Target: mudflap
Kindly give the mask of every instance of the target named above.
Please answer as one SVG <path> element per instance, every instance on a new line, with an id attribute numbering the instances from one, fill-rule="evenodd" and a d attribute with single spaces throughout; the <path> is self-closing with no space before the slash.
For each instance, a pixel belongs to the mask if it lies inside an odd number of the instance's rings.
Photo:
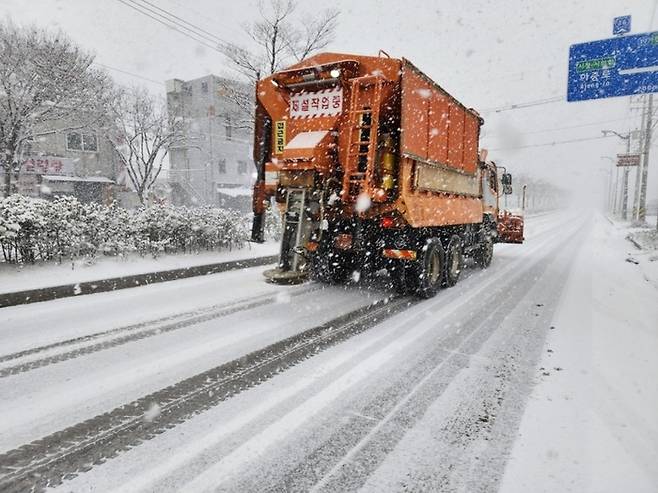
<path id="1" fill-rule="evenodd" d="M 498 237 L 498 242 L 503 243 L 522 244 L 524 240 L 524 217 L 520 215 L 515 215 L 506 211 L 498 215 L 497 227 Z"/>

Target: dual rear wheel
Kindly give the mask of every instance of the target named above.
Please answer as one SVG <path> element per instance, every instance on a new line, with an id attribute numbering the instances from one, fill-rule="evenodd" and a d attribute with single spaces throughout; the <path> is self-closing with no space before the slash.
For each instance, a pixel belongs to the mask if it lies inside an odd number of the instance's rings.
<path id="1" fill-rule="evenodd" d="M 457 283 L 462 269 L 463 259 L 463 251 L 460 238 L 454 234 L 445 249 L 438 238 L 430 238 L 419 252 L 419 257 L 414 261 L 398 261 L 390 271 L 396 291 L 401 294 L 416 294 L 422 298 L 432 298 L 442 286 L 452 286 Z"/>

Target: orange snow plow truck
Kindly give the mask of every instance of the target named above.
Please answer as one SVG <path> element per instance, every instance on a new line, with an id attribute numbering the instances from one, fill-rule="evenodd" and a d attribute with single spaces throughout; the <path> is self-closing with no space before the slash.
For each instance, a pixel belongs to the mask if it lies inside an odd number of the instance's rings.
<path id="1" fill-rule="evenodd" d="M 265 214 L 273 196 L 283 214 L 283 234 L 278 267 L 264 273 L 272 282 L 296 283 L 309 277 L 330 283 L 349 281 L 354 272 L 388 270 L 397 291 L 431 298 L 441 286 L 453 286 L 458 280 L 465 255 L 484 268 L 491 263 L 494 242 L 523 242 L 523 217 L 498 211 L 499 190 L 511 194 L 511 176 L 483 159 L 478 150 L 480 127 L 483 121 L 477 113 L 461 104 L 406 59 L 321 53 L 259 81 L 256 88 L 255 135 L 254 155 L 258 177 L 254 188 L 252 241 L 263 242 Z"/>

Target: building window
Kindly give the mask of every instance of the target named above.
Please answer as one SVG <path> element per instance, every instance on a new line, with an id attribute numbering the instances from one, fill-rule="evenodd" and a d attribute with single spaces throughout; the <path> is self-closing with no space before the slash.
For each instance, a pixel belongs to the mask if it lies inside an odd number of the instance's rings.
<path id="1" fill-rule="evenodd" d="M 247 162 L 243 161 L 238 161 L 238 174 L 242 175 L 247 174 L 248 170 L 248 166 Z"/>
<path id="2" fill-rule="evenodd" d="M 67 150 L 82 150 L 82 137 L 80 133 L 72 132 L 67 135 Z"/>
<path id="3" fill-rule="evenodd" d="M 67 150 L 79 151 L 98 152 L 98 147 L 97 136 L 92 133 L 70 132 L 67 135 Z"/>
<path id="4" fill-rule="evenodd" d="M 231 117 L 227 114 L 225 121 L 225 126 L 226 138 L 227 140 L 231 140 L 232 136 L 232 126 Z"/>
<path id="5" fill-rule="evenodd" d="M 218 170 L 220 174 L 226 174 L 226 160 L 224 159 L 220 159 L 218 162 Z"/>
<path id="6" fill-rule="evenodd" d="M 201 83 L 201 89 L 202 93 L 208 93 L 208 82 L 205 81 Z"/>
<path id="7" fill-rule="evenodd" d="M 87 151 L 91 151 L 95 152 L 98 151 L 97 138 L 95 134 L 82 134 L 83 146 L 83 150 Z"/>

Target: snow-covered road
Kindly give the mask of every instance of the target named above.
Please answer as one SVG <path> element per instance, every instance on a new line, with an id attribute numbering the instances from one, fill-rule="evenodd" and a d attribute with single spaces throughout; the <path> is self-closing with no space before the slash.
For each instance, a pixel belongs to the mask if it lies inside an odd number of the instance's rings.
<path id="1" fill-rule="evenodd" d="M 538 372 L 546 337 L 558 310 L 573 262 L 589 237 L 594 218 L 557 213 L 529 219 L 525 245 L 498 245 L 490 269 L 466 269 L 459 284 L 426 301 L 392 298 L 380 278 L 345 287 L 310 284 L 284 288 L 264 283 L 258 268 L 0 310 L 0 402 L 0 483 L 5 489 L 52 485 L 64 491 L 341 491 L 362 488 L 366 491 L 490 491 L 498 488 Z"/>

